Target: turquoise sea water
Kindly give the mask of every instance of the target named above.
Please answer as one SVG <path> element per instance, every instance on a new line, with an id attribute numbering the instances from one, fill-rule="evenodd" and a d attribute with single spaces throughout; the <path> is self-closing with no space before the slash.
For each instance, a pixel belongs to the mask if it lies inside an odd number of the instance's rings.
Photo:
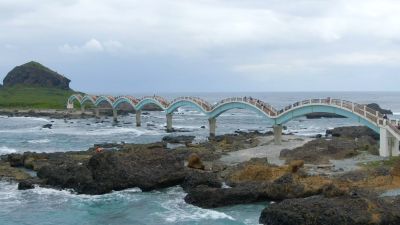
<path id="1" fill-rule="evenodd" d="M 23 191 L 17 191 L 17 184 L 4 181 L 0 181 L 0 225 L 24 224 L 28 225 L 41 224 L 138 224 L 154 225 L 163 224 L 205 224 L 209 225 L 228 224 L 258 224 L 258 218 L 261 211 L 268 203 L 241 205 L 210 210 L 200 208 L 186 204 L 183 200 L 185 193 L 178 187 L 144 193 L 137 189 L 133 189 L 116 192 L 100 196 L 77 195 L 65 190 L 61 191 L 43 188 Z M 152 112 L 148 115 L 143 115 L 142 122 L 143 126 L 139 128 L 134 126 L 135 119 L 133 115 L 120 117 L 120 123 L 114 125 L 111 118 L 104 118 L 100 121 L 95 119 L 57 120 L 46 118 L 14 118 L 0 117 L 0 155 L 15 152 L 34 151 L 47 152 L 85 150 L 93 144 L 107 142 L 123 142 L 144 143 L 158 141 L 164 136 L 165 116 L 162 112 Z M 179 93 L 165 95 L 169 99 L 183 95 L 193 95 L 203 97 L 212 103 L 226 97 L 247 95 L 262 99 L 278 108 L 303 99 L 325 97 L 340 98 L 361 103 L 377 102 L 382 106 L 393 110 L 398 118 L 400 114 L 400 93 L 226 93 L 196 94 Z M 217 134 L 231 133 L 238 129 L 245 130 L 259 130 L 266 131 L 271 129 L 271 125 L 253 113 L 239 110 L 234 110 L 221 115 L 217 120 Z M 326 129 L 341 126 L 357 124 L 349 119 L 324 119 L 308 120 L 304 118 L 299 118 L 286 124 L 289 129 L 284 132 L 291 132 L 301 135 L 314 135 L 320 133 L 325 133 Z M 173 123 L 174 127 L 185 129 L 189 132 L 175 134 L 179 135 L 195 135 L 198 142 L 207 138 L 208 130 L 200 127 L 207 126 L 207 121 L 201 114 L 192 109 L 188 108 L 179 110 L 174 116 Z M 43 129 L 42 124 L 53 123 L 53 129 Z"/>

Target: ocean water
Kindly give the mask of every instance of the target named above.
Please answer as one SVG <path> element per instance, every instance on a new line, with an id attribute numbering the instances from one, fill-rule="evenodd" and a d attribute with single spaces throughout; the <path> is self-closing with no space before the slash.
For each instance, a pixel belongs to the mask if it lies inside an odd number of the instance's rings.
<path id="1" fill-rule="evenodd" d="M 186 204 L 183 200 L 185 193 L 178 187 L 144 193 L 137 189 L 124 190 L 100 196 L 76 195 L 67 190 L 62 191 L 43 188 L 36 188 L 32 190 L 18 191 L 15 183 L 0 180 L 0 225 L 29 224 L 168 224 L 258 224 L 258 218 L 262 209 L 266 207 L 268 203 L 241 205 L 208 210 Z M 165 129 L 166 121 L 164 112 L 152 112 L 142 116 L 142 127 L 135 127 L 135 115 L 119 117 L 120 122 L 116 124 L 112 122 L 112 118 L 63 120 L 59 119 L 22 117 L 9 118 L 0 116 L 0 155 L 17 152 L 19 153 L 27 151 L 48 152 L 85 150 L 97 143 L 112 142 L 147 143 L 161 140 L 166 134 Z M 388 108 L 395 112 L 394 118 L 400 118 L 400 92 L 392 93 L 332 93 L 324 92 L 322 93 L 180 93 L 159 94 L 170 100 L 178 96 L 187 95 L 201 97 L 212 103 L 227 97 L 236 96 L 250 96 L 264 100 L 279 109 L 296 101 L 312 98 L 321 98 L 326 97 L 339 98 L 361 103 L 367 103 L 376 102 L 384 108 Z M 254 113 L 241 110 L 231 110 L 217 118 L 217 134 L 231 133 L 239 129 L 245 131 L 253 130 L 268 131 L 273 126 Z M 173 134 L 177 135 L 195 135 L 198 142 L 206 139 L 208 134 L 208 122 L 202 114 L 190 108 L 182 108 L 173 116 L 173 127 L 186 129 L 188 132 Z M 308 120 L 304 118 L 299 118 L 286 124 L 288 132 L 307 136 L 325 133 L 326 129 L 342 126 L 357 125 L 354 121 L 344 118 L 318 119 Z M 48 123 L 53 124 L 53 128 L 49 130 L 41 127 Z M 139 96 L 153 93 L 137 94 Z"/>

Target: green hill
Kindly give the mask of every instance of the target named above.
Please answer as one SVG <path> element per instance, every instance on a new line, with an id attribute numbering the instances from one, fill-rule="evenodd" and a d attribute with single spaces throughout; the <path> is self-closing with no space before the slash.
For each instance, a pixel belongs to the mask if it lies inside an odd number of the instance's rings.
<path id="1" fill-rule="evenodd" d="M 3 81 L 3 86 L 0 86 L 0 108 L 12 108 L 25 109 L 29 108 L 36 109 L 64 109 L 69 96 L 76 92 L 69 88 L 69 79 L 46 67 L 36 62 L 30 62 L 16 67 L 9 72 Z"/>
<path id="2" fill-rule="evenodd" d="M 77 93 L 72 90 L 66 90 L 54 88 L 37 87 L 21 86 L 16 86 L 14 87 L 6 87 L 0 88 L 0 108 L 22 108 L 45 109 L 65 109 L 66 102 L 70 95 Z"/>

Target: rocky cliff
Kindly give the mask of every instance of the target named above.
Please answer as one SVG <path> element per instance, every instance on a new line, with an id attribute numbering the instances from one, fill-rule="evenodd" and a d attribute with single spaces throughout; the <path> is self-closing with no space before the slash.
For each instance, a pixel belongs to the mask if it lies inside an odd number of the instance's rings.
<path id="1" fill-rule="evenodd" d="M 25 64 L 16 67 L 10 71 L 4 79 L 3 83 L 4 87 L 11 87 L 20 85 L 35 86 L 51 88 L 57 88 L 67 90 L 71 89 L 69 87 L 70 80 L 54 71 L 36 62 L 32 61 Z"/>

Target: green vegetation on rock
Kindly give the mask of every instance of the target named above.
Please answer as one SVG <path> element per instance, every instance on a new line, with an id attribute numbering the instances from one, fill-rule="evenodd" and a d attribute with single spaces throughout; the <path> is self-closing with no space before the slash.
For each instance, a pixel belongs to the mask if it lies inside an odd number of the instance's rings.
<path id="1" fill-rule="evenodd" d="M 368 162 L 359 164 L 360 166 L 368 169 L 372 169 L 382 167 L 391 167 L 393 166 L 400 161 L 400 156 L 392 156 L 387 159 L 383 160 L 379 160 L 373 161 Z"/>
<path id="2" fill-rule="evenodd" d="M 65 109 L 67 100 L 69 96 L 75 93 L 73 90 L 66 90 L 54 88 L 35 87 L 23 86 L 16 86 L 14 87 L 4 87 L 0 89 L 0 108 L 7 108 L 24 109 L 28 108 L 37 109 Z"/>
<path id="3" fill-rule="evenodd" d="M 37 62 L 32 61 L 16 67 L 11 70 L 3 80 L 3 86 L 0 85 L 0 108 L 15 109 L 65 109 L 67 99 L 76 92 L 69 88 L 70 80 L 62 75 L 48 68 Z"/>

